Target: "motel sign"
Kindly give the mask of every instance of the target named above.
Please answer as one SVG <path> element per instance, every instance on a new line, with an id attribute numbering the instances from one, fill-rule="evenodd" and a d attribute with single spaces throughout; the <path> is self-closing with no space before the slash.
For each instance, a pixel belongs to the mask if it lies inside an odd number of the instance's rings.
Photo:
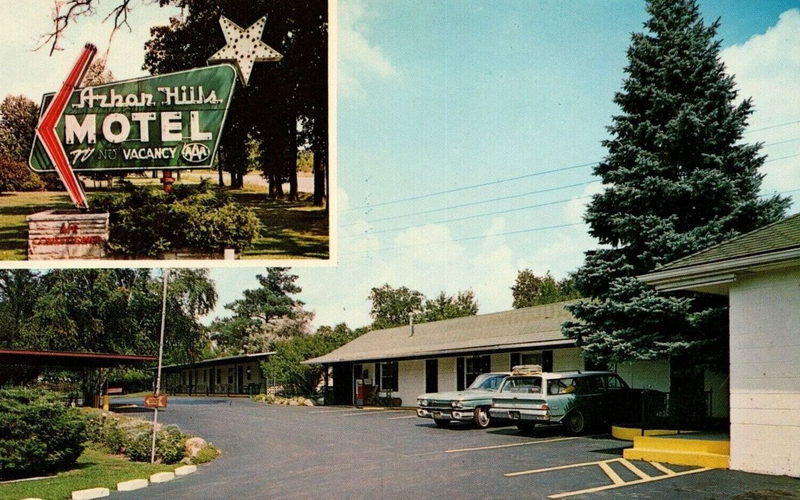
<path id="1" fill-rule="evenodd" d="M 64 111 L 55 126 L 56 136 L 63 146 L 73 170 L 80 172 L 118 170 L 173 170 L 185 168 L 211 168 L 231 99 L 237 73 L 232 65 L 222 64 L 202 68 L 89 87 L 76 88 L 71 94 Z M 56 170 L 38 136 L 34 143 L 29 162 L 31 169 L 37 172 L 52 172 Z M 55 94 L 48 94 L 43 97 L 41 109 L 46 111 Z"/>

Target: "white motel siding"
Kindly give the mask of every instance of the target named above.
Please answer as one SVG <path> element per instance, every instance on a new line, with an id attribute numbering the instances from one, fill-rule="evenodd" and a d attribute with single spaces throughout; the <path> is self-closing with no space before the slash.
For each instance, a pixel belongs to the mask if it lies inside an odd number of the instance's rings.
<path id="1" fill-rule="evenodd" d="M 800 270 L 765 273 L 740 278 L 730 287 L 730 368 L 731 468 L 749 472 L 800 477 L 800 368 Z"/>
<path id="2" fill-rule="evenodd" d="M 414 406 L 419 395 L 425 393 L 425 360 L 407 360 L 398 362 L 398 390 L 391 393 L 392 397 L 401 399 L 402 406 Z M 552 350 L 553 356 L 553 371 L 581 370 L 585 368 L 579 348 L 571 347 Z M 438 360 L 438 392 L 456 391 L 457 387 L 457 357 L 432 358 Z M 511 353 L 492 353 L 490 357 L 490 369 L 494 372 L 508 372 L 511 368 Z M 371 376 L 375 373 L 374 364 L 369 363 L 363 365 L 369 372 Z M 527 354 L 541 355 L 541 351 L 526 351 Z M 377 381 L 372 380 L 369 382 L 377 384 Z"/>

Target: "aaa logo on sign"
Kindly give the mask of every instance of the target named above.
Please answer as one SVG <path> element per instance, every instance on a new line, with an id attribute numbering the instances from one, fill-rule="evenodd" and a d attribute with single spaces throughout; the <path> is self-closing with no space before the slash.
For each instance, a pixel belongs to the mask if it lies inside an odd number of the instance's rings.
<path id="1" fill-rule="evenodd" d="M 187 143 L 182 147 L 181 155 L 185 161 L 192 163 L 200 163 L 205 161 L 209 157 L 211 153 L 208 147 L 201 143 Z"/>

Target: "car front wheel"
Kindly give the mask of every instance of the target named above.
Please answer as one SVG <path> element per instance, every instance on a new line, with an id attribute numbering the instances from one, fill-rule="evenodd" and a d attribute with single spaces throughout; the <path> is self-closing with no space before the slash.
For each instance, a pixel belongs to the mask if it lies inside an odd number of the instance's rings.
<path id="1" fill-rule="evenodd" d="M 574 410 L 568 414 L 564 422 L 567 430 L 569 434 L 576 435 L 582 433 L 586 428 L 586 419 L 584 414 L 582 410 Z"/>
<path id="2" fill-rule="evenodd" d="M 491 422 L 488 408 L 484 407 L 477 407 L 474 411 L 473 422 L 474 426 L 481 429 L 485 429 L 489 426 Z"/>
<path id="3" fill-rule="evenodd" d="M 448 420 L 440 419 L 434 419 L 435 424 L 439 427 L 446 428 L 444 427 L 448 427 L 449 423 L 449 421 Z"/>

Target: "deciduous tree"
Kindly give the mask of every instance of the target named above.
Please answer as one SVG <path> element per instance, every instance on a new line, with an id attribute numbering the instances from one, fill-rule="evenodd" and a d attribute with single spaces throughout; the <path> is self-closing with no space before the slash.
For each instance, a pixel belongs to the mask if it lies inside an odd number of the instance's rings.
<path id="1" fill-rule="evenodd" d="M 443 291 L 435 299 L 427 299 L 421 292 L 404 287 L 394 288 L 387 283 L 382 286 L 371 289 L 369 299 L 372 303 L 370 314 L 373 319 L 371 329 L 383 329 L 408 324 L 412 316 L 417 323 L 442 320 L 477 314 L 478 310 L 478 304 L 471 290 L 459 292 L 454 296 L 447 296 Z"/>
<path id="2" fill-rule="evenodd" d="M 514 286 L 511 287 L 513 299 L 512 307 L 516 309 L 569 300 L 577 298 L 581 295 L 576 289 L 573 278 L 566 278 L 557 281 L 550 274 L 548 270 L 544 276 L 537 276 L 528 268 L 518 272 Z"/>

